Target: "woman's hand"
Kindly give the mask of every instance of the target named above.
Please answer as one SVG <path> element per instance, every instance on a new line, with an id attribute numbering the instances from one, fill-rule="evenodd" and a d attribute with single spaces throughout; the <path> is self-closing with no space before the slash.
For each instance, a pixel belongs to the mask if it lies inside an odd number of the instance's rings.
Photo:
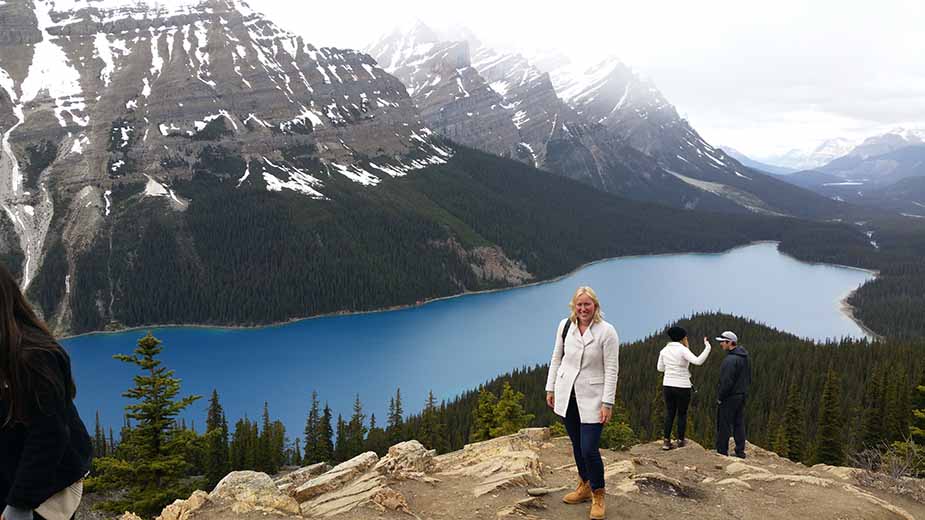
<path id="1" fill-rule="evenodd" d="M 612 408 L 606 406 L 602 406 L 600 412 L 600 424 L 607 424 L 610 420 L 612 416 Z"/>
<path id="2" fill-rule="evenodd" d="M 704 337 L 704 343 L 705 347 L 711 347 L 711 345 L 707 337 Z"/>
<path id="3" fill-rule="evenodd" d="M 555 407 L 555 401 L 554 392 L 547 392 L 546 397 L 546 402 L 549 407 L 554 409 Z"/>

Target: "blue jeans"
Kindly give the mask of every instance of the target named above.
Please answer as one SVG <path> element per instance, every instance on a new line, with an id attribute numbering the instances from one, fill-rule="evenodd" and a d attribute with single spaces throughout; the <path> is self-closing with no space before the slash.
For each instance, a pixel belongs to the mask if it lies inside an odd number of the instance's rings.
<path id="1" fill-rule="evenodd" d="M 605 488 L 604 473 L 604 467 L 599 448 L 600 441 L 604 425 L 600 423 L 581 423 L 576 398 L 573 390 L 571 395 L 564 420 L 565 427 L 573 446 L 573 453 L 580 478 L 584 481 L 590 481 L 591 490 L 601 489 Z"/>

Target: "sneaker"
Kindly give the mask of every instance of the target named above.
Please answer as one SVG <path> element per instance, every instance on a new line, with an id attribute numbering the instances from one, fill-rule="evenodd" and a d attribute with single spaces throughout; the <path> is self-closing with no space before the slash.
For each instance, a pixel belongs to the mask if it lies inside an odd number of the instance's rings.
<path id="1" fill-rule="evenodd" d="M 685 447 L 687 445 L 686 440 L 687 439 L 681 439 L 677 441 L 676 447 L 681 448 Z"/>
<path id="2" fill-rule="evenodd" d="M 673 449 L 673 446 L 671 440 L 667 439 L 666 438 L 663 442 L 662 450 L 667 451 Z"/>

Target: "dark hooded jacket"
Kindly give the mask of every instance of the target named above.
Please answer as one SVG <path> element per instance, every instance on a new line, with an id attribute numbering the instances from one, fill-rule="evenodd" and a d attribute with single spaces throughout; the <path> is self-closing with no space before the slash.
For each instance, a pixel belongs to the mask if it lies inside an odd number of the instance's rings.
<path id="1" fill-rule="evenodd" d="M 38 389 L 39 398 L 28 408 L 28 424 L 19 423 L 3 425 L 8 412 L 8 403 L 0 399 L 0 512 L 4 504 L 27 510 L 33 510 L 53 495 L 73 484 L 85 476 L 90 468 L 92 453 L 91 440 L 72 400 L 68 397 Z M 46 351 L 35 355 L 29 362 L 48 364 L 65 382 L 72 382 L 70 360 L 66 353 L 62 350 L 55 353 Z"/>
<path id="2" fill-rule="evenodd" d="M 738 395 L 746 396 L 748 392 L 748 388 L 751 382 L 751 376 L 750 363 L 747 351 L 741 346 L 736 346 L 736 348 L 728 352 L 722 363 L 720 370 L 720 380 L 717 393 L 717 397 L 720 402 L 724 401 L 730 397 Z"/>

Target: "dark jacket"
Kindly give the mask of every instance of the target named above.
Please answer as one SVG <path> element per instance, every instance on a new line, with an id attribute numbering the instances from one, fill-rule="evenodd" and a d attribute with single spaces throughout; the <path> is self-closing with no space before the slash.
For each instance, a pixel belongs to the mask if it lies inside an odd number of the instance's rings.
<path id="1" fill-rule="evenodd" d="M 72 400 L 66 396 L 55 395 L 51 392 L 43 392 L 39 388 L 40 400 L 34 400 L 27 412 L 28 424 L 17 423 L 4 426 L 9 404 L 0 399 L 0 500 L 6 505 L 28 510 L 34 509 L 52 496 L 83 478 L 90 469 L 92 454 L 91 440 Z M 69 386 L 72 379 L 70 361 L 63 349 L 60 354 L 53 354 L 46 351 L 33 355 L 29 363 L 47 363 Z"/>
<path id="2" fill-rule="evenodd" d="M 739 395 L 747 395 L 749 386 L 751 382 L 751 375 L 750 364 L 747 351 L 741 346 L 736 346 L 736 348 L 728 352 L 722 363 L 720 370 L 720 380 L 717 393 L 717 398 L 721 402 L 732 396 Z"/>

